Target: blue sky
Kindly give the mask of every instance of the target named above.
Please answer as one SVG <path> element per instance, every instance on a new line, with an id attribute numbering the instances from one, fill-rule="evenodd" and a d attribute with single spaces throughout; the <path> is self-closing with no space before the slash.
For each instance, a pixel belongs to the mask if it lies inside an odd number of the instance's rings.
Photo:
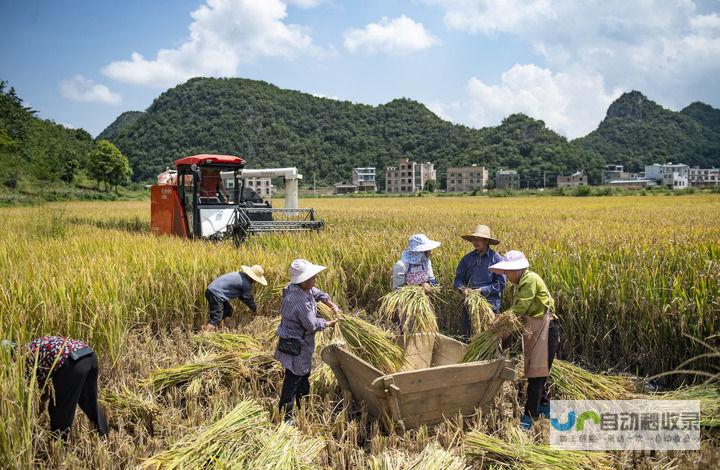
<path id="1" fill-rule="evenodd" d="M 268 0 L 180 0 L 72 1 L 0 0 L 0 79 L 9 81 L 23 99 L 47 118 L 68 126 L 84 128 L 95 136 L 125 110 L 145 110 L 162 91 L 193 76 L 231 76 L 264 80 L 279 86 L 333 98 L 377 105 L 402 96 L 418 100 L 445 119 L 475 127 L 496 125 L 511 112 L 523 112 L 542 120 L 551 128 L 572 139 L 588 133 L 601 121 L 609 104 L 623 92 L 636 88 L 664 106 L 678 110 L 697 99 L 720 108 L 720 0 L 635 0 L 631 1 L 523 0 L 416 0 L 412 1 Z"/>

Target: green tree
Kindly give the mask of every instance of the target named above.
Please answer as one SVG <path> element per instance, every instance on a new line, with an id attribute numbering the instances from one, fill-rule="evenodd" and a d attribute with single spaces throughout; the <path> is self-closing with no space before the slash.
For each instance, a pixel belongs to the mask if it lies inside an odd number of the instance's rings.
<path id="1" fill-rule="evenodd" d="M 131 173 L 131 170 L 127 159 L 114 144 L 106 140 L 99 140 L 88 156 L 88 171 L 91 177 L 98 181 L 98 190 L 100 187 L 100 182 L 105 182 L 105 191 L 109 190 L 110 185 L 114 186 L 117 191 L 117 185 L 126 183 Z"/>

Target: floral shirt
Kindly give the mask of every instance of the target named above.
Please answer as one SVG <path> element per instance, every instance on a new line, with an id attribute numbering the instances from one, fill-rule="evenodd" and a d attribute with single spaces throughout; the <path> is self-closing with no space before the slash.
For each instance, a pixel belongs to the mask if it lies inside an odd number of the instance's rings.
<path id="1" fill-rule="evenodd" d="M 36 355 L 37 357 L 37 379 L 39 387 L 44 387 L 49 376 L 63 365 L 69 356 L 70 352 L 82 349 L 88 345 L 81 341 L 59 336 L 43 336 L 32 341 L 24 346 L 27 356 L 27 365 L 29 370 L 32 370 L 35 365 Z"/>

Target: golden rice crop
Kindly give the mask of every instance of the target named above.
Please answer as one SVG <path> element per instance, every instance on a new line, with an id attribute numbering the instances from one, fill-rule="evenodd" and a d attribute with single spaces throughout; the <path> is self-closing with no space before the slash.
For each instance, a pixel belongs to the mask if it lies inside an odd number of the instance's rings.
<path id="1" fill-rule="evenodd" d="M 465 302 L 471 322 L 472 330 L 474 335 L 488 328 L 492 324 L 495 319 L 495 315 L 492 306 L 480 292 L 479 290 L 473 289 L 468 289 L 466 295 Z"/>
<path id="2" fill-rule="evenodd" d="M 397 324 L 400 332 L 405 336 L 410 336 L 420 333 L 434 334 L 438 333 L 438 327 L 434 309 L 430 297 L 425 291 L 423 287 L 418 285 L 406 285 L 383 296 L 377 312 L 385 324 Z"/>
<path id="3" fill-rule="evenodd" d="M 650 398 L 668 400 L 699 400 L 701 408 L 701 418 L 700 422 L 701 426 L 712 428 L 720 427 L 720 384 L 716 383 L 707 383 L 707 384 L 685 387 L 668 392 L 652 395 Z"/>
<path id="4" fill-rule="evenodd" d="M 471 341 L 463 357 L 462 362 L 467 362 L 487 360 L 496 358 L 500 348 L 500 338 L 505 335 L 517 332 L 522 326 L 521 322 L 514 313 L 509 311 L 499 314 L 492 325 L 486 329 L 477 333 Z"/>
<path id="5" fill-rule="evenodd" d="M 630 394 L 634 392 L 636 387 L 632 379 L 622 376 L 594 374 L 568 362 L 557 359 L 553 361 L 550 373 L 550 392 L 555 399 L 578 400 L 620 400 L 629 398 Z"/>
<path id="6" fill-rule="evenodd" d="M 199 344 L 219 350 L 228 352 L 233 351 L 241 355 L 246 355 L 248 358 L 255 355 L 262 350 L 260 343 L 254 338 L 244 334 L 219 332 L 212 333 L 204 333 L 193 336 L 193 341 Z"/>
<path id="7" fill-rule="evenodd" d="M 155 390 L 159 392 L 167 389 L 171 387 L 193 382 L 204 374 L 215 373 L 228 377 L 241 377 L 247 375 L 249 371 L 247 365 L 243 356 L 232 351 L 221 353 L 201 356 L 192 362 L 155 371 L 148 378 L 141 382 L 141 386 L 150 386 Z M 197 388 L 199 382 L 195 382 L 194 388 Z"/>

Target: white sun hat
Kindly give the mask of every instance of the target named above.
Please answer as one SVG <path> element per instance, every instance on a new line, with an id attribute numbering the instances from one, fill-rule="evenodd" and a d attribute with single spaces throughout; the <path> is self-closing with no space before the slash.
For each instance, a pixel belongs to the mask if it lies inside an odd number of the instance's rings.
<path id="1" fill-rule="evenodd" d="M 425 234 L 420 233 L 412 235 L 409 239 L 408 251 L 415 252 L 424 252 L 432 250 L 440 246 L 441 244 L 440 242 L 429 239 Z"/>
<path id="2" fill-rule="evenodd" d="M 504 256 L 504 260 L 490 266 L 488 269 L 493 270 L 508 270 L 508 271 L 524 269 L 529 267 L 529 263 L 523 252 L 518 251 L 516 250 L 512 250 L 507 252 Z"/>
<path id="3" fill-rule="evenodd" d="M 242 271 L 255 281 L 265 286 L 267 285 L 267 281 L 264 275 L 264 270 L 262 266 L 257 264 L 252 266 L 242 265 L 241 266 Z"/>
<path id="4" fill-rule="evenodd" d="M 316 265 L 304 259 L 296 259 L 291 263 L 289 272 L 290 274 L 290 282 L 294 284 L 299 284 L 313 277 L 326 268 L 326 266 Z"/>

